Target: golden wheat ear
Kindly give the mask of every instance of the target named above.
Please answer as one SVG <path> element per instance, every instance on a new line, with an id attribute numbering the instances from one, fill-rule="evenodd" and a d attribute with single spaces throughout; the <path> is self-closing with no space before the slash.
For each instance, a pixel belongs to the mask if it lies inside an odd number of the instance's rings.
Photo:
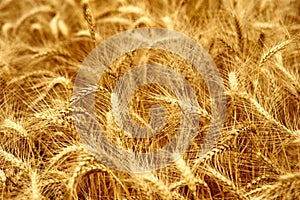
<path id="1" fill-rule="evenodd" d="M 92 40 L 93 41 L 95 46 L 96 46 L 96 39 L 95 26 L 95 22 L 89 5 L 89 1 L 87 0 L 82 0 L 82 7 L 85 21 L 87 22 L 89 31 L 90 32 L 90 36 Z"/>

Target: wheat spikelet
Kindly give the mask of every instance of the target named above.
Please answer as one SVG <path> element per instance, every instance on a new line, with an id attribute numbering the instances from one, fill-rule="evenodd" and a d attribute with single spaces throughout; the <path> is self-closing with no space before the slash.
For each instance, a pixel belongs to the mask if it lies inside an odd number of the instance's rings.
<path id="1" fill-rule="evenodd" d="M 64 191 L 65 189 L 65 183 L 63 183 L 67 181 L 62 181 L 62 178 L 56 178 L 52 176 L 53 177 L 48 177 L 50 178 L 46 181 L 43 181 L 43 185 L 41 186 L 42 190 L 42 194 L 43 193 L 49 194 L 48 195 L 50 199 L 51 197 L 58 200 L 62 200 L 65 199 Z M 47 195 L 45 195 L 46 197 L 47 199 Z M 48 189 L 49 188 L 51 189 Z"/>
<path id="2" fill-rule="evenodd" d="M 76 91 L 76 95 L 73 95 L 71 99 L 69 101 L 71 106 L 72 105 L 74 104 L 82 98 L 95 92 L 108 93 L 110 93 L 108 89 L 101 86 L 91 86 L 87 87 L 78 91 Z"/>
<path id="3" fill-rule="evenodd" d="M 289 129 L 285 126 L 276 120 L 261 106 L 255 99 L 250 97 L 249 99 L 261 114 L 263 114 L 266 118 L 274 123 L 285 130 L 286 131 L 291 135 L 294 136 L 295 134 L 295 132 Z"/>
<path id="4" fill-rule="evenodd" d="M 270 84 L 270 89 L 271 93 L 275 93 L 278 92 L 278 87 L 277 87 L 275 82 L 276 78 L 277 77 L 273 77 L 275 76 L 271 74 L 270 70 L 263 68 L 262 67 L 261 72 L 267 75 L 265 76 L 268 77 Z"/>
<path id="5" fill-rule="evenodd" d="M 300 145 L 300 130 L 299 130 L 295 131 L 295 133 L 296 137 L 290 142 L 291 145 L 295 145 L 296 146 Z"/>
<path id="6" fill-rule="evenodd" d="M 214 148 L 210 151 L 207 153 L 206 157 L 204 157 L 204 159 L 198 161 L 205 162 L 210 161 L 215 155 L 215 157 L 221 154 L 225 151 L 230 149 L 231 147 L 230 145 L 222 144 L 224 145 L 220 145 L 215 148 Z"/>
<path id="7" fill-rule="evenodd" d="M 279 64 L 274 65 L 282 72 L 283 72 L 283 73 L 287 78 L 288 79 L 291 81 L 291 86 L 295 88 L 296 90 L 296 96 L 299 96 L 300 92 L 300 86 L 299 81 L 298 81 L 296 76 L 290 72 L 283 66 Z"/>
<path id="8" fill-rule="evenodd" d="M 58 197 L 58 199 L 64 199 L 64 197 L 66 193 L 67 182 L 69 178 L 68 174 L 63 171 L 53 170 L 45 170 L 40 177 L 40 187 L 42 195 L 43 195 L 47 198 L 48 196 L 49 198 Z M 49 193 L 52 192 L 54 193 Z"/>

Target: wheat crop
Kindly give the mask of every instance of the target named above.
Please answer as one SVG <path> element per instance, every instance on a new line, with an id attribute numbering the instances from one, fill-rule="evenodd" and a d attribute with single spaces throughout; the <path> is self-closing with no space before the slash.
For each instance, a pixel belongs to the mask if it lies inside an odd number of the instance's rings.
<path id="1" fill-rule="evenodd" d="M 0 199 L 47 199 L 51 200 L 74 199 L 114 199 L 118 200 L 153 199 L 284 199 L 288 200 L 299 199 L 300 193 L 300 18 L 300 0 L 142 0 L 81 0 L 0 0 Z M 183 104 L 169 88 L 156 84 L 146 84 L 134 91 L 128 104 L 128 116 L 137 124 L 151 128 L 158 124 L 151 124 L 152 117 L 164 113 L 165 124 L 158 134 L 150 138 L 137 138 L 122 130 L 121 115 L 120 101 L 113 91 L 119 79 L 136 66 L 149 63 L 167 66 L 183 76 L 195 93 L 199 107 L 195 111 L 199 119 L 195 137 L 183 155 L 179 155 L 176 161 L 159 169 L 136 174 L 118 170 L 102 162 L 99 156 L 108 156 L 98 152 L 97 156 L 84 146 L 78 132 L 74 113 L 78 113 L 77 117 L 86 116 L 88 111 L 74 108 L 74 104 L 95 91 L 95 109 L 98 123 L 110 143 L 129 152 L 152 152 L 169 143 L 180 129 Z M 209 131 L 213 108 L 208 87 L 193 65 L 174 53 L 155 49 L 141 49 L 124 54 L 104 70 L 97 87 L 84 88 L 76 96 L 72 96 L 75 79 L 84 60 L 95 47 L 117 33 L 143 27 L 154 27 L 165 28 L 185 34 L 205 49 L 214 61 L 224 84 L 226 100 L 226 116 L 216 144 L 204 156 L 199 157 L 203 142 Z M 125 164 L 116 158 L 112 166 L 122 165 L 130 169 L 135 167 L 129 159 Z M 86 118 L 82 117 L 81 124 L 87 124 Z M 147 71 L 138 74 L 142 77 L 147 76 Z M 168 74 L 159 74 L 168 81 Z"/>

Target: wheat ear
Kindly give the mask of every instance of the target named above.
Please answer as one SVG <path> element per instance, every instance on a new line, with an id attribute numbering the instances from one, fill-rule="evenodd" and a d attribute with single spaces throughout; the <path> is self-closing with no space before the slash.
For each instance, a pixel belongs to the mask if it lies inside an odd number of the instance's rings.
<path id="1" fill-rule="evenodd" d="M 21 81 L 25 81 L 23 80 L 28 79 L 35 76 L 40 77 L 44 77 L 42 76 L 49 77 L 54 77 L 58 75 L 53 72 L 44 70 L 37 70 L 32 72 L 22 73 L 24 74 L 17 77 L 11 79 L 7 84 L 8 85 L 15 83 L 17 83 Z"/>
<path id="2" fill-rule="evenodd" d="M 31 178 L 31 192 L 32 192 L 31 194 L 32 200 L 38 200 L 42 199 L 41 193 L 40 192 L 39 181 L 39 177 L 36 171 L 32 171 L 30 176 Z"/>
<path id="3" fill-rule="evenodd" d="M 237 34 L 238 42 L 240 49 L 241 54 L 243 52 L 244 44 L 244 38 L 241 24 L 239 19 L 235 16 L 234 18 L 235 26 Z"/>
<path id="4" fill-rule="evenodd" d="M 20 136 L 24 138 L 27 138 L 28 140 L 28 134 L 25 128 L 21 125 L 20 124 L 13 121 L 9 119 L 5 119 L 3 123 L 2 122 L 2 127 L 12 129 L 16 131 L 19 135 Z"/>
<path id="5" fill-rule="evenodd" d="M 259 66 L 261 67 L 263 65 L 272 57 L 278 52 L 286 47 L 286 46 L 292 41 L 289 40 L 285 41 L 273 47 L 265 53 L 262 57 L 259 62 Z"/>
<path id="6" fill-rule="evenodd" d="M 251 97 L 251 96 L 244 92 L 240 92 L 236 94 L 241 97 L 249 100 L 251 104 L 255 107 L 258 112 L 268 119 L 268 120 L 284 130 L 292 136 L 296 137 L 296 133 L 292 130 L 291 130 L 285 126 L 275 119 L 274 118 L 269 112 L 265 110 L 261 104 L 255 99 Z"/>
<path id="7" fill-rule="evenodd" d="M 202 185 L 207 188 L 208 186 L 205 181 L 200 179 L 199 176 L 197 179 L 194 175 L 191 169 L 186 163 L 181 156 L 176 156 L 175 160 L 176 159 L 177 159 L 175 162 L 176 166 L 179 170 L 180 171 L 182 176 L 189 188 L 192 192 L 193 195 L 196 200 L 197 198 L 196 184 L 198 183 Z"/>
<path id="8" fill-rule="evenodd" d="M 48 169 L 51 169 L 54 165 L 58 165 L 58 161 L 62 159 L 68 155 L 69 154 L 76 152 L 76 153 L 80 153 L 84 152 L 84 147 L 82 146 L 74 145 L 70 145 L 72 146 L 67 146 L 67 147 L 62 149 L 58 154 L 51 158 L 50 163 Z"/>
<path id="9" fill-rule="evenodd" d="M 27 167 L 24 162 L 16 157 L 12 154 L 8 152 L 7 152 L 0 148 L 0 158 L 3 157 L 5 161 L 6 161 L 12 164 L 12 166 L 16 167 L 22 170 L 26 170 L 27 168 Z"/>
<path id="10" fill-rule="evenodd" d="M 69 52 L 63 49 L 53 49 L 53 50 L 42 52 L 37 54 L 32 57 L 32 59 L 42 58 L 46 58 L 55 56 L 59 56 L 67 58 L 70 58 L 71 56 Z"/>
<path id="11" fill-rule="evenodd" d="M 150 173 L 145 173 L 135 176 L 138 180 L 142 179 L 143 180 L 147 183 L 141 184 L 142 186 L 146 186 L 146 191 L 150 189 L 150 188 L 160 195 L 161 198 L 167 200 L 171 200 L 173 199 L 173 195 L 171 191 L 169 190 L 169 186 L 161 180 L 156 177 L 153 173 L 149 172 Z"/>
<path id="12" fill-rule="evenodd" d="M 6 182 L 7 178 L 5 172 L 2 170 L 0 170 L 0 178 L 2 179 L 0 179 L 2 183 L 2 199 L 4 199 L 4 190 L 6 186 Z"/>
<path id="13" fill-rule="evenodd" d="M 55 85 L 59 84 L 63 85 L 66 89 L 70 89 L 70 83 L 69 79 L 68 79 L 64 77 L 57 77 L 55 78 L 48 84 L 45 92 L 41 93 L 39 97 L 32 102 L 32 105 L 37 105 L 38 103 L 39 102 L 43 100 L 53 88 Z"/>
<path id="14" fill-rule="evenodd" d="M 268 175 L 263 175 L 261 176 L 256 178 L 246 185 L 247 190 L 248 189 L 250 189 L 254 186 L 252 185 L 256 185 L 261 182 L 269 179 L 271 177 Z"/>
<path id="15" fill-rule="evenodd" d="M 261 153 L 262 152 L 257 152 L 256 155 L 264 161 L 267 165 L 268 166 L 274 171 L 278 174 L 284 174 L 284 171 L 282 170 L 274 163 L 268 158 Z"/>
<path id="16" fill-rule="evenodd" d="M 249 198 L 244 195 L 244 191 L 240 190 L 242 189 L 237 188 L 235 184 L 229 179 L 218 171 L 207 165 L 206 166 L 204 170 L 209 173 L 210 176 L 215 178 L 218 182 L 227 187 L 228 187 L 230 192 L 236 195 L 239 199 L 248 200 Z"/>
<path id="17" fill-rule="evenodd" d="M 83 10 L 84 18 L 86 21 L 88 25 L 89 30 L 91 38 L 94 43 L 94 45 L 96 45 L 96 41 L 95 26 L 94 18 L 93 18 L 91 10 L 89 6 L 88 0 L 83 0 L 82 2 L 82 6 Z"/>
<path id="18" fill-rule="evenodd" d="M 68 188 L 71 192 L 71 197 L 75 197 L 72 195 L 74 195 L 73 191 L 76 187 L 77 181 L 89 172 L 94 171 L 106 172 L 109 171 L 104 165 L 97 163 L 95 161 L 94 157 L 90 156 L 88 156 L 88 157 L 79 163 L 73 172 L 72 176 L 68 182 Z"/>
<path id="19" fill-rule="evenodd" d="M 43 6 L 36 8 L 32 9 L 31 11 L 24 15 L 16 22 L 15 27 L 14 33 L 15 35 L 18 34 L 18 33 L 20 29 L 21 25 L 23 25 L 25 21 L 29 19 L 37 14 L 48 13 L 53 13 L 55 12 L 53 8 L 53 7 L 46 5 L 48 6 Z"/>
<path id="20" fill-rule="evenodd" d="M 228 77 L 230 88 L 231 90 L 235 92 L 239 91 L 239 86 L 237 77 L 235 72 L 230 72 L 228 73 Z"/>

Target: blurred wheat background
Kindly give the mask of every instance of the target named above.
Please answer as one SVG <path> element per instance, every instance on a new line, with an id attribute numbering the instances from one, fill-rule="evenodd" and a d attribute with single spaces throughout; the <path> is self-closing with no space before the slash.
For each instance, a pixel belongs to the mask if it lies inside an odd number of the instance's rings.
<path id="1" fill-rule="evenodd" d="M 147 0 L 143 1 L 125 0 L 93 0 L 89 1 L 69 0 L 0 0 L 0 179 L 0 199 L 34 200 L 47 199 L 154 199 L 299 199 L 300 193 L 300 5 L 300 0 L 177 0 Z M 139 27 L 163 27 L 186 34 L 203 46 L 213 59 L 221 75 L 226 89 L 227 109 L 225 123 L 217 144 L 205 157 L 200 159 L 197 155 L 209 126 L 211 115 L 209 93 L 203 80 L 190 64 L 170 53 L 157 51 L 137 51 L 125 55 L 108 68 L 99 83 L 103 87 L 98 91 L 101 101 L 106 100 L 116 81 L 130 66 L 148 62 L 161 63 L 177 69 L 189 82 L 196 92 L 199 104 L 202 110 L 197 136 L 186 153 L 173 164 L 152 172 L 140 174 L 123 173 L 105 166 L 84 149 L 74 126 L 71 97 L 74 80 L 81 64 L 90 51 L 98 44 L 117 33 Z M 138 141 L 125 137 L 113 121 L 110 115 L 111 108 L 99 103 L 97 109 L 99 122 L 112 142 L 129 150 L 147 151 L 158 148 L 171 140 L 178 127 L 179 108 L 169 103 L 168 98 L 172 98 L 172 92 L 156 85 L 143 88 L 135 94 L 130 110 L 133 119 L 140 124 L 149 123 L 149 115 L 144 112 L 149 105 L 158 101 L 169 109 L 167 113 L 170 125 L 163 130 L 162 134 L 154 138 L 155 144 L 145 140 Z"/>

